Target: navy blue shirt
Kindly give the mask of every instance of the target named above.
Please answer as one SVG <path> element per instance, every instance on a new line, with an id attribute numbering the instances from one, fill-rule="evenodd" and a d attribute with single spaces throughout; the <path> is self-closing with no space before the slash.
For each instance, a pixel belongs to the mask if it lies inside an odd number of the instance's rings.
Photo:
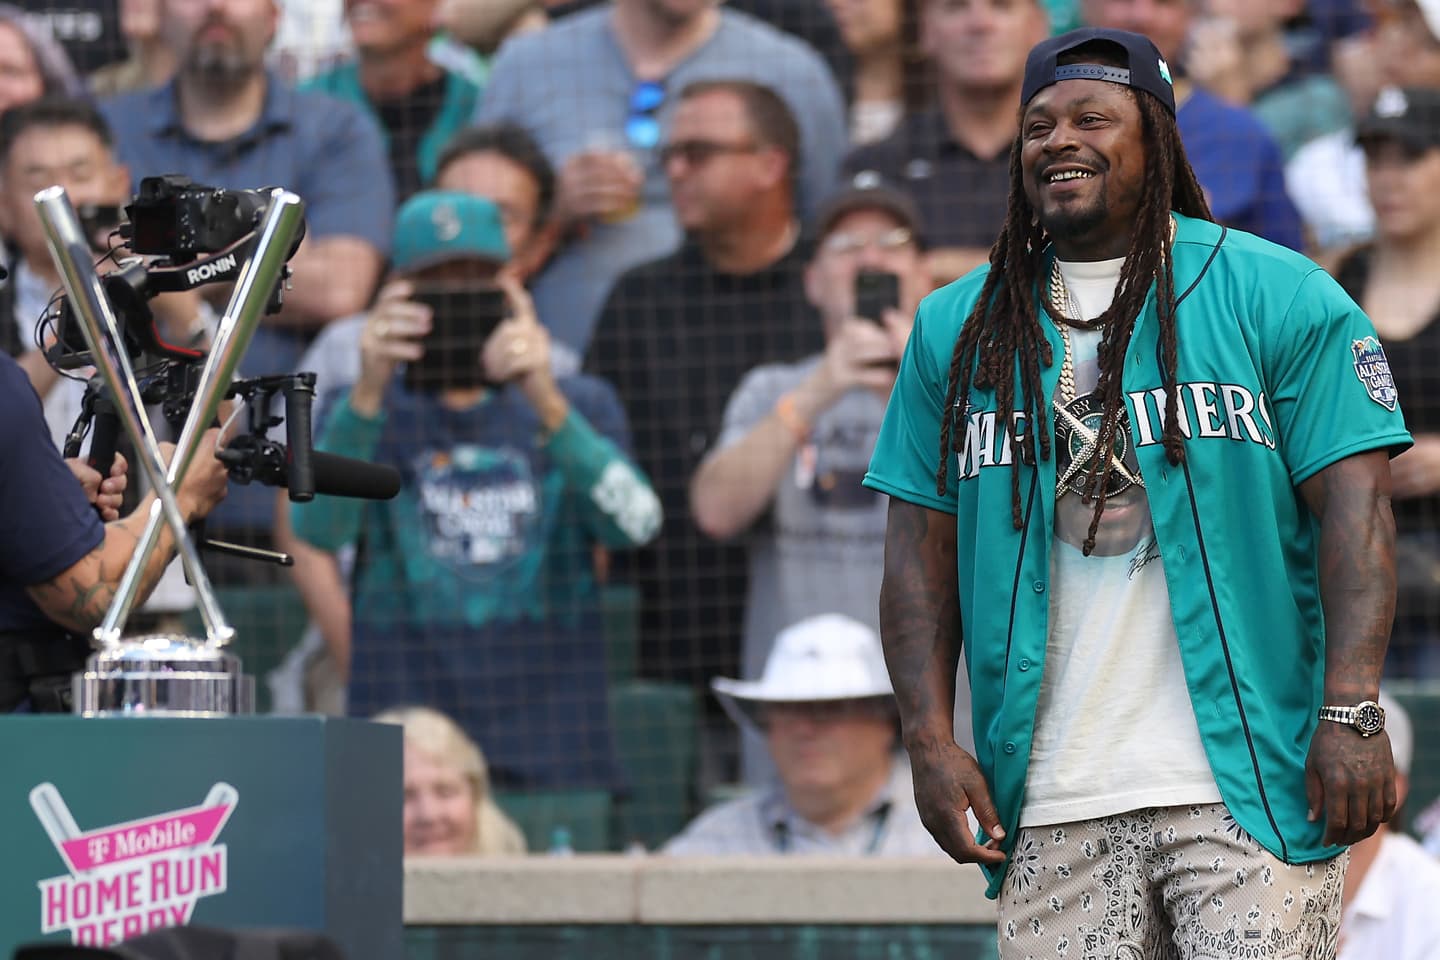
<path id="1" fill-rule="evenodd" d="M 23 370 L 7 355 L 0 353 L 0 464 L 0 631 L 22 630 L 51 624 L 29 597 L 24 588 L 50 581 L 99 546 L 104 538 L 104 528 L 78 482 L 53 445 L 40 402 Z"/>
<path id="2" fill-rule="evenodd" d="M 1214 219 L 1228 226 L 1253 233 L 1298 251 L 1304 249 L 1300 215 L 1286 191 L 1281 150 L 1258 119 L 1249 111 L 1226 102 L 1197 86 L 1177 111 L 1177 122 L 1188 158 L 1209 201 Z"/>

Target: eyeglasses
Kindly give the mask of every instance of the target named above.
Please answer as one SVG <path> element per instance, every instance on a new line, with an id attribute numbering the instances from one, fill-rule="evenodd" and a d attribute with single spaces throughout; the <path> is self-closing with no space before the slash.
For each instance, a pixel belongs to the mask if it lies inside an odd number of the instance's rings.
<path id="1" fill-rule="evenodd" d="M 883 252 L 895 251 L 914 242 L 912 232 L 907 228 L 899 227 L 875 237 L 856 234 L 832 234 L 822 243 L 822 248 L 825 252 L 838 255 L 852 254 L 872 245 Z"/>
<path id="2" fill-rule="evenodd" d="M 688 166 L 695 167 L 701 166 L 718 156 L 724 154 L 756 153 L 760 148 L 753 144 L 731 144 L 699 139 L 672 142 L 661 148 L 659 155 L 662 166 L 667 165 L 674 159 L 683 159 Z"/>
<path id="3" fill-rule="evenodd" d="M 665 101 L 666 95 L 664 87 L 656 81 L 639 81 L 632 91 L 629 102 L 629 113 L 624 128 L 627 141 L 634 147 L 647 150 L 652 149 L 659 143 L 661 131 L 659 121 L 655 114 Z"/>

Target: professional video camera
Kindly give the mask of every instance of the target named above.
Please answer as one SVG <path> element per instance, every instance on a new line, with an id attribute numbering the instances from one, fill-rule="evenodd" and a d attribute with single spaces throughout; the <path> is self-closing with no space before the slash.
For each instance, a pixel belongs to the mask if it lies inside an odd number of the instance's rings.
<path id="1" fill-rule="evenodd" d="M 157 405 L 177 434 L 193 403 L 206 353 L 188 344 L 169 342 L 148 302 L 159 294 L 237 280 L 258 240 L 258 228 L 270 197 L 269 190 L 225 190 L 199 185 L 178 174 L 144 178 L 115 233 L 134 255 L 115 260 L 117 269 L 100 277 L 104 295 L 117 320 L 125 348 L 135 364 L 141 395 L 146 405 Z M 400 477 L 392 468 L 313 451 L 311 421 L 316 375 L 303 372 L 233 380 L 225 396 L 245 402 L 246 430 L 229 439 L 218 453 L 232 481 L 286 487 L 291 501 L 305 502 L 317 493 L 386 500 L 398 491 Z M 64 456 L 77 457 L 86 434 L 91 434 L 89 465 L 106 475 L 113 461 L 121 424 L 102 376 L 89 379 L 78 419 L 66 440 Z M 46 358 L 61 374 L 93 365 L 81 325 L 66 298 L 58 295 L 39 323 L 40 340 L 47 329 L 55 336 Z M 270 295 L 265 312 L 276 313 L 282 305 L 288 267 Z M 280 555 L 208 541 L 210 547 L 275 561 Z M 269 439 L 269 430 L 285 423 L 286 444 Z M 286 258 L 292 257 L 303 236 L 303 226 Z M 283 415 L 276 415 L 275 398 L 283 398 Z"/>

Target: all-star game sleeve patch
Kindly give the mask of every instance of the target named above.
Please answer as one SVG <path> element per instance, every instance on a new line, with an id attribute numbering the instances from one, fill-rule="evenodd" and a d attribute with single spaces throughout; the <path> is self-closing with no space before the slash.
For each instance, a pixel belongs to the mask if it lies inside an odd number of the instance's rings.
<path id="1" fill-rule="evenodd" d="M 1382 346 L 1374 335 L 1352 341 L 1353 362 L 1356 375 L 1372 400 L 1391 411 L 1397 410 L 1398 395 L 1390 367 Z"/>

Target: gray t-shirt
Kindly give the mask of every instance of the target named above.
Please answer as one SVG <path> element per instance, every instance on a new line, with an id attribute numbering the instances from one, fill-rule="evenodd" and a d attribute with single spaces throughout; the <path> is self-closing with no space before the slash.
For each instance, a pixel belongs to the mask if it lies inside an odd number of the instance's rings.
<path id="1" fill-rule="evenodd" d="M 867 390 L 852 390 L 817 418 L 807 443 L 784 474 L 768 514 L 759 521 L 749 536 L 750 583 L 741 666 L 746 677 L 759 677 L 777 633 L 802 619 L 825 613 L 841 613 L 879 630 L 878 606 L 888 499 L 861 485 L 884 414 L 885 399 Z M 807 379 L 820 361 L 816 356 L 796 364 L 762 366 L 748 373 L 729 401 L 717 449 L 723 449 L 741 440 L 769 415 L 781 397 Z"/>
<path id="2" fill-rule="evenodd" d="M 611 31 L 611 3 L 565 17 L 542 31 L 520 35 L 507 42 L 497 54 L 476 120 L 482 124 L 507 120 L 523 126 L 534 136 L 557 171 L 575 153 L 598 148 L 627 148 L 624 129 L 636 80 Z M 666 98 L 654 116 L 666 130 L 680 90 L 699 79 L 737 79 L 758 82 L 775 89 L 790 105 L 801 130 L 800 211 L 809 216 L 835 185 L 839 164 L 847 149 L 846 117 L 838 85 L 819 55 L 801 41 L 744 14 L 722 8 L 720 24 L 713 36 L 664 79 Z M 538 315 L 559 340 L 583 357 L 597 318 L 613 283 L 624 271 L 672 252 L 680 240 L 658 151 L 632 151 L 645 170 L 640 209 L 626 220 L 591 224 L 583 238 L 565 245 L 534 283 L 533 293 Z"/>
<path id="3" fill-rule="evenodd" d="M 742 647 L 742 667 L 745 678 L 760 677 L 777 633 L 802 619 L 825 613 L 841 613 L 879 630 L 879 598 L 889 499 L 862 486 L 885 410 L 886 399 L 861 388 L 848 392 L 815 420 L 810 443 L 801 449 L 783 476 L 769 510 L 752 529 L 748 537 L 750 582 Z M 729 400 L 716 450 L 723 449 L 741 440 L 769 415 L 781 397 L 809 377 L 822 358 L 815 356 L 795 364 L 759 366 L 747 374 Z M 742 741 L 743 780 L 756 785 L 774 778 L 773 766 L 761 738 L 747 732 Z M 955 741 L 973 753 L 968 683 L 962 666 L 957 672 Z"/>

